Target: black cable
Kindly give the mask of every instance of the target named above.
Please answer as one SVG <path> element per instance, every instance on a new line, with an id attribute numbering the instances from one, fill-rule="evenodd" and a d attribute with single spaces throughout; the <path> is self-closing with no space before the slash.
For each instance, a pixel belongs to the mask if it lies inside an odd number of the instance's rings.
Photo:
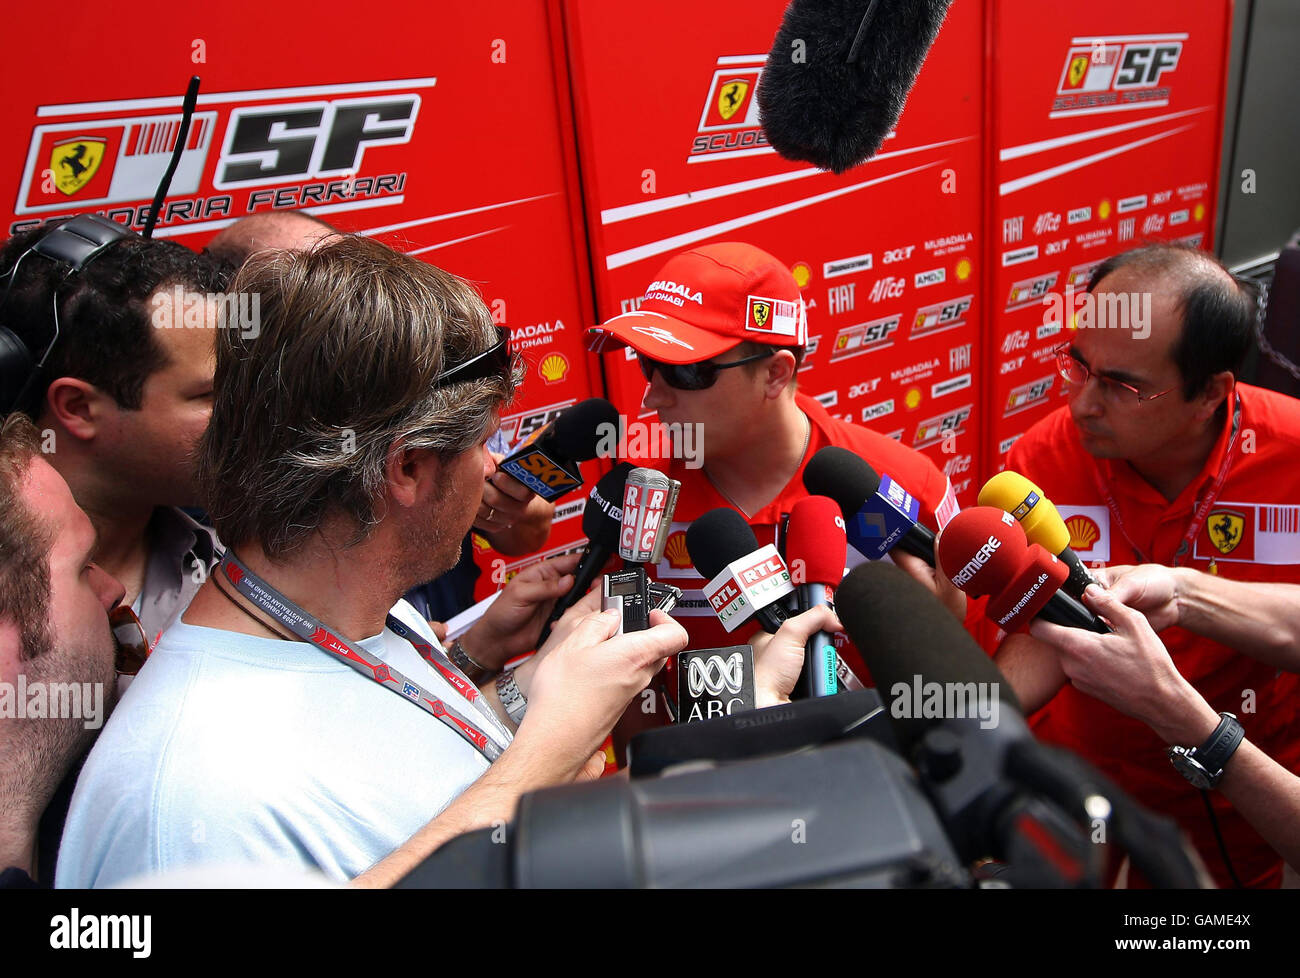
<path id="1" fill-rule="evenodd" d="M 1235 887 L 1239 889 L 1244 888 L 1236 873 L 1227 850 L 1208 791 L 1201 789 L 1201 795 L 1210 819 L 1210 823 L 1222 858 L 1228 873 Z"/>

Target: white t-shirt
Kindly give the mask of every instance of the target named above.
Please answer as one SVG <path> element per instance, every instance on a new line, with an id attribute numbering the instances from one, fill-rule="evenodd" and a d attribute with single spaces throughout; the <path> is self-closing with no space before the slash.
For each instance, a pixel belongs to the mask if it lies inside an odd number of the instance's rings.
<path id="1" fill-rule="evenodd" d="M 75 789 L 59 855 L 56 884 L 60 888 L 104 887 L 137 877 L 202 864 L 288 863 L 318 869 L 336 880 L 351 879 L 394 850 L 448 805 L 489 767 L 486 757 L 443 722 L 316 647 L 186 624 L 180 620 L 168 631 L 111 716 L 89 756 Z M 481 725 L 503 745 L 511 734 L 482 699 L 471 705 L 402 639 L 388 630 L 359 644 Z M 393 607 L 393 616 L 437 646 L 428 624 L 404 600 Z"/>

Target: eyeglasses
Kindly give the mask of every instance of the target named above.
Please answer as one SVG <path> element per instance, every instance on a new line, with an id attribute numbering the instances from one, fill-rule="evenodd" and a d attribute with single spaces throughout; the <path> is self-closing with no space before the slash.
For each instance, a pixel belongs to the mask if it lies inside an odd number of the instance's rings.
<path id="1" fill-rule="evenodd" d="M 512 361 L 512 356 L 509 350 L 509 330 L 497 325 L 498 341 L 480 354 L 446 371 L 435 380 L 433 386 L 441 388 L 452 384 L 485 379 L 506 373 Z"/>
<path id="2" fill-rule="evenodd" d="M 1103 397 L 1115 402 L 1121 402 L 1130 399 L 1130 395 L 1139 403 L 1156 399 L 1172 391 L 1172 387 L 1155 394 L 1145 395 L 1132 385 L 1115 379 L 1096 374 L 1084 363 L 1076 357 L 1069 344 L 1058 347 L 1055 351 L 1058 371 L 1067 383 L 1081 387 L 1085 385 L 1090 377 L 1097 377 Z"/>
<path id="3" fill-rule="evenodd" d="M 687 364 L 667 364 L 638 353 L 638 358 L 642 372 L 647 382 L 651 381 L 656 370 L 668 386 L 678 390 L 695 391 L 707 389 L 713 386 L 721 370 L 736 367 L 767 358 L 775 354 L 774 348 L 734 361 L 720 364 L 710 360 Z"/>
<path id="4" fill-rule="evenodd" d="M 116 649 L 115 668 L 118 675 L 135 676 L 147 659 L 151 651 L 146 633 L 141 622 L 129 606 L 118 605 L 109 612 L 109 621 Z"/>

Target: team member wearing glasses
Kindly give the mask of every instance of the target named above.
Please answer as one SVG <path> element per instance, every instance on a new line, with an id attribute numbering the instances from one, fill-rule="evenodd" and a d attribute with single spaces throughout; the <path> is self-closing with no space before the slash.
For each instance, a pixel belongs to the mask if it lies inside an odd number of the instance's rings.
<path id="1" fill-rule="evenodd" d="M 1075 534 L 1072 544 L 1084 559 L 1105 565 L 1153 563 L 1214 573 L 1240 581 L 1300 583 L 1300 467 L 1300 401 L 1241 383 L 1235 377 L 1253 338 L 1254 296 L 1208 254 L 1158 243 L 1116 255 L 1097 268 L 1089 285 L 1092 310 L 1058 353 L 1061 372 L 1071 387 L 1069 403 L 1030 428 L 1008 453 L 1007 467 L 1028 476 L 1052 499 Z M 1150 729 L 1068 684 L 1056 655 L 1029 637 L 1004 640 L 996 658 L 1027 708 L 1043 707 L 1034 726 L 1039 736 L 1082 753 L 1148 806 L 1177 818 L 1222 886 L 1235 885 L 1229 863 L 1243 886 L 1276 886 L 1281 880 L 1281 859 L 1220 796 L 1202 794 L 1171 765 L 1165 745 Z M 1216 712 L 1235 714 L 1251 741 L 1293 772 L 1300 763 L 1298 678 L 1282 662 L 1250 657 L 1227 644 L 1171 626 L 1159 634 L 1178 669 Z M 1225 860 L 1206 809 L 1211 798 L 1228 855 Z"/>
<path id="2" fill-rule="evenodd" d="M 832 418 L 817 400 L 797 389 L 796 377 L 807 342 L 807 325 L 799 289 L 789 269 L 773 255 L 746 243 L 722 243 L 703 246 L 673 257 L 656 275 L 638 309 L 590 329 L 588 335 L 594 350 L 627 345 L 636 351 L 649 386 L 643 401 L 673 433 L 685 425 L 702 426 L 702 467 L 691 467 L 691 459 L 646 460 L 643 464 L 662 469 L 683 483 L 664 559 L 650 574 L 684 589 L 673 615 L 687 627 L 693 650 L 742 643 L 756 626 L 727 634 L 700 591 L 703 584 L 685 551 L 685 530 L 693 520 L 718 506 L 740 510 L 754 529 L 760 545 L 775 543 L 778 527 L 796 501 L 808 495 L 801 477 L 806 463 L 821 448 L 832 444 L 857 452 L 880 473 L 890 475 L 920 501 L 922 521 L 933 527 L 948 520 L 958 507 L 948 478 L 924 456 L 881 434 Z M 944 599 L 960 618 L 965 613 L 965 597 L 921 562 L 903 555 L 898 561 Z M 864 668 L 854 649 L 844 657 L 856 671 Z"/>

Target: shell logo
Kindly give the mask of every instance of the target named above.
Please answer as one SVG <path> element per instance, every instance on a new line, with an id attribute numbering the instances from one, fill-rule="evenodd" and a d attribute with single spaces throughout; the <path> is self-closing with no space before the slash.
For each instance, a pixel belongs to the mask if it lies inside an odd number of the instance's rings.
<path id="1" fill-rule="evenodd" d="M 1109 199 L 1103 199 L 1098 206 L 1098 214 L 1100 219 L 1105 220 L 1111 215 L 1111 205 Z"/>
<path id="2" fill-rule="evenodd" d="M 686 534 L 684 530 L 680 530 L 671 534 L 665 547 L 665 558 L 671 568 L 678 570 L 690 569 L 693 565 L 686 547 Z"/>
<path id="3" fill-rule="evenodd" d="M 554 384 L 563 380 L 567 374 L 569 369 L 568 361 L 562 354 L 552 353 L 544 358 L 539 366 L 539 372 L 543 380 L 548 384 Z"/>
<path id="4" fill-rule="evenodd" d="M 921 391 L 917 388 L 910 388 L 907 392 L 904 398 L 904 403 L 908 409 L 915 409 L 921 403 L 922 397 Z"/>
<path id="5" fill-rule="evenodd" d="M 491 545 L 485 537 L 476 532 L 472 534 L 472 542 L 474 549 L 480 552 L 485 552 L 491 549 Z"/>
<path id="6" fill-rule="evenodd" d="M 972 271 L 972 263 L 967 259 L 964 258 L 959 260 L 955 268 L 955 274 L 958 280 L 964 281 L 969 278 Z"/>
<path id="7" fill-rule="evenodd" d="M 1204 218 L 1205 211 L 1204 204 L 1199 203 L 1194 206 L 1193 216 L 1196 221 L 1200 221 Z"/>
<path id="8" fill-rule="evenodd" d="M 1098 539 L 1100 535 L 1100 529 L 1095 521 L 1085 515 L 1077 515 L 1066 521 L 1066 527 L 1070 534 L 1070 547 L 1077 552 L 1089 550 Z"/>
<path id="9" fill-rule="evenodd" d="M 811 279 L 812 273 L 810 266 L 804 262 L 797 262 L 791 269 L 792 275 L 798 287 L 802 289 L 806 287 Z"/>

